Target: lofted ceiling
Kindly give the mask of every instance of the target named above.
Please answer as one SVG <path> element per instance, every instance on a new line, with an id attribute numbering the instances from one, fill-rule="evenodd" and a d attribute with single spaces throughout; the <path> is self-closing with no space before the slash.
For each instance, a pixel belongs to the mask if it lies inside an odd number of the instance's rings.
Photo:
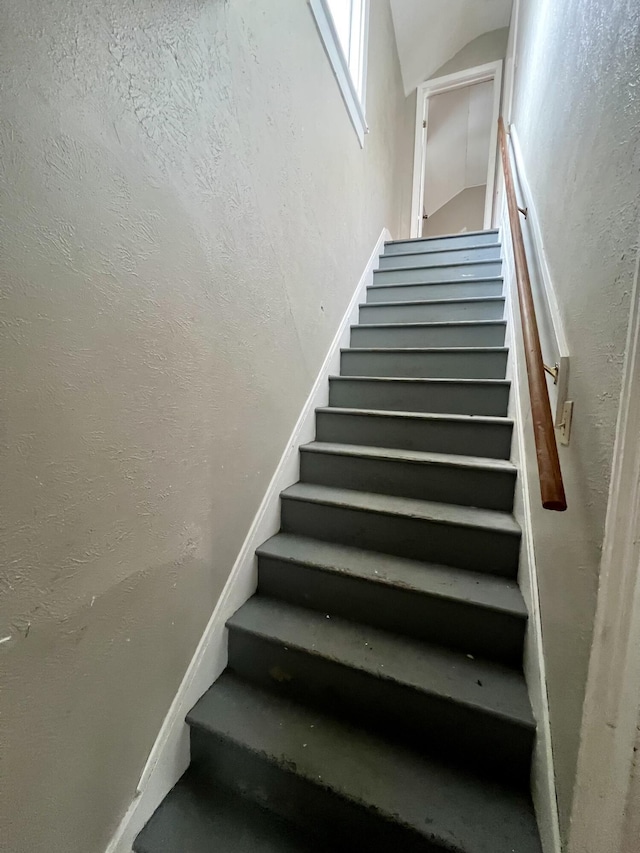
<path id="1" fill-rule="evenodd" d="M 508 26 L 510 21 L 512 0 L 391 0 L 391 5 L 404 86 L 407 95 L 420 83 L 427 79 L 442 65 L 450 59 L 469 42 L 487 32 Z"/>

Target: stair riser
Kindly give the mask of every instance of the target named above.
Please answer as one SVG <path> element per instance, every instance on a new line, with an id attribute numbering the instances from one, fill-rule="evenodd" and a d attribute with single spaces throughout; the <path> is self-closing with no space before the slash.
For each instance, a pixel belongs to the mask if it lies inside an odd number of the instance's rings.
<path id="1" fill-rule="evenodd" d="M 385 269 L 373 271 L 374 285 L 387 284 L 396 284 L 440 282 L 462 279 L 470 279 L 492 277 L 499 277 L 501 273 L 501 261 L 490 261 L 485 263 L 453 264 L 448 266 L 428 267 L 420 267 L 413 269 Z"/>
<path id="2" fill-rule="evenodd" d="M 490 529 L 465 527 L 407 516 L 360 510 L 345 506 L 330 505 L 283 497 L 281 501 L 282 512 L 281 516 L 282 530 L 319 539 L 425 561 L 514 578 L 517 574 L 520 536 Z"/>
<path id="3" fill-rule="evenodd" d="M 360 324 L 406 323 L 433 322 L 445 322 L 499 320 L 504 317 L 504 299 L 477 301 L 420 303 L 408 305 L 360 305 L 359 316 Z"/>
<path id="4" fill-rule="evenodd" d="M 525 786 L 529 775 L 533 732 L 529 728 L 478 709 L 462 705 L 385 678 L 384 669 L 377 675 L 347 666 L 335 660 L 282 644 L 269 638 L 236 629 L 232 625 L 229 630 L 229 668 L 238 675 L 256 685 L 273 691 L 292 700 L 307 703 L 333 712 L 339 706 L 341 715 L 355 723 L 363 723 L 387 736 L 394 737 L 428 753 L 473 766 L 483 773 Z M 482 687 L 478 686 L 478 701 L 482 701 Z"/>
<path id="5" fill-rule="evenodd" d="M 507 416 L 509 385 L 459 384 L 440 381 L 432 383 L 381 381 L 345 378 L 340 380 L 332 379 L 330 383 L 329 406 L 391 411 L 500 416 Z"/>
<path id="6" fill-rule="evenodd" d="M 428 267 L 446 264 L 458 264 L 488 260 L 499 260 L 501 255 L 501 246 L 488 244 L 484 246 L 471 248 L 452 249 L 446 250 L 421 252 L 413 252 L 402 255 L 398 254 L 389 256 L 383 254 L 380 258 L 380 269 L 422 266 Z"/>
<path id="7" fill-rule="evenodd" d="M 414 252 L 434 251 L 468 247 L 471 246 L 497 244 L 499 237 L 498 232 L 478 232 L 458 235 L 433 238 L 418 239 L 385 244 L 384 256 Z"/>
<path id="8" fill-rule="evenodd" d="M 323 613 L 328 613 L 382 629 L 423 640 L 512 666 L 521 665 L 526 622 L 524 618 L 461 601 L 420 593 L 400 587 L 375 582 L 294 562 L 259 555 L 258 562 L 258 590 L 261 594 Z"/>
<path id="9" fill-rule="evenodd" d="M 342 352 L 341 357 L 341 376 L 352 376 L 430 378 L 482 379 L 504 379 L 506 375 L 507 351 L 485 352 L 475 350 L 471 352 L 436 352 L 424 353 L 402 352 L 372 352 L 360 351 Z"/>
<path id="10" fill-rule="evenodd" d="M 483 470 L 441 465 L 367 458 L 303 450 L 300 456 L 300 479 L 304 482 L 349 489 L 469 506 L 508 511 L 512 511 L 516 472 Z"/>
<path id="11" fill-rule="evenodd" d="M 505 338 L 505 327 L 502 322 L 486 324 L 453 326 L 447 325 L 427 327 L 402 326 L 373 328 L 366 325 L 351 327 L 351 348 L 374 347 L 423 347 L 484 347 L 503 346 Z"/>
<path id="12" fill-rule="evenodd" d="M 501 459 L 509 459 L 513 427 L 510 423 L 493 424 L 446 421 L 425 421 L 365 414 L 346 414 L 323 411 L 316 414 L 316 440 L 336 443 L 357 444 L 401 449 L 437 452 Z"/>
<path id="13" fill-rule="evenodd" d="M 412 285 L 392 285 L 381 287 L 371 287 L 367 289 L 366 303 L 371 304 L 382 302 L 449 299 L 472 297 L 482 297 L 501 296 L 503 292 L 503 283 L 501 279 L 486 281 L 457 282 L 438 284 Z"/>
<path id="14" fill-rule="evenodd" d="M 191 757 L 193 770 L 201 779 L 204 784 L 221 785 L 244 796 L 308 831 L 311 816 L 316 837 L 331 844 L 331 849 L 346 853 L 353 853 L 355 838 L 362 848 L 375 853 L 389 853 L 392 849 L 409 853 L 440 853 L 445 850 L 441 845 L 432 843 L 413 830 L 385 819 L 374 811 L 347 799 L 334 790 L 323 786 L 322 779 L 312 782 L 295 773 L 295 767 L 281 766 L 228 740 L 196 728 L 191 728 Z"/>

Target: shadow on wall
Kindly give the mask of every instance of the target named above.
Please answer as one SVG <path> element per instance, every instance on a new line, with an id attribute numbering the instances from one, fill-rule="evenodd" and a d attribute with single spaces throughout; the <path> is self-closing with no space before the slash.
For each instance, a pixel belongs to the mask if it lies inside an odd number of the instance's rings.
<path id="1" fill-rule="evenodd" d="M 427 219 L 423 221 L 422 236 L 429 237 L 457 233 L 482 230 L 483 226 L 486 189 L 486 184 L 466 188 L 444 205 Z"/>

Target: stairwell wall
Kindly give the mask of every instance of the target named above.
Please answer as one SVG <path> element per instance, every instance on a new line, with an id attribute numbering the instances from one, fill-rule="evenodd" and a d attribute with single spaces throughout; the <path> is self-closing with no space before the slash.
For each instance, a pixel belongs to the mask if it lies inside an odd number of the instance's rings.
<path id="1" fill-rule="evenodd" d="M 465 188 L 434 213 L 423 223 L 422 236 L 429 237 L 466 231 L 475 231 L 482 230 L 484 218 L 484 210 L 486 194 L 486 184 Z"/>
<path id="2" fill-rule="evenodd" d="M 0 14 L 0 82 L 4 99 L 0 127 L 3 230 L 2 297 L 6 323 L 1 362 L 6 449 L 3 458 L 2 561 L 8 568 L 2 587 L 0 653 L 3 659 L 2 722 L 1 851 L 92 853 L 103 850 L 134 794 L 140 772 L 232 566 L 377 237 L 386 225 L 395 237 L 408 236 L 413 133 L 412 104 L 405 102 L 388 1 L 371 3 L 367 95 L 369 133 L 361 150 L 307 4 L 293 0 L 204 0 L 127 2 L 8 0 Z"/>
<path id="3" fill-rule="evenodd" d="M 469 42 L 450 59 L 428 76 L 436 78 L 505 58 L 509 33 L 509 27 L 505 27 L 484 33 Z"/>
<path id="4" fill-rule="evenodd" d="M 640 103 L 635 93 L 640 77 L 640 8 L 625 0 L 573 0 L 562 5 L 539 0 L 520 0 L 514 94 L 510 119 L 515 123 L 543 240 L 543 246 L 567 336 L 571 360 L 569 399 L 576 401 L 570 447 L 559 449 L 569 508 L 562 516 L 541 509 L 532 431 L 526 428 L 528 466 L 552 739 L 562 839 L 567 842 L 579 744 L 582 710 L 591 644 L 612 457 L 640 217 Z M 540 295 L 542 283 L 534 281 Z M 544 354 L 552 362 L 553 351 Z"/>

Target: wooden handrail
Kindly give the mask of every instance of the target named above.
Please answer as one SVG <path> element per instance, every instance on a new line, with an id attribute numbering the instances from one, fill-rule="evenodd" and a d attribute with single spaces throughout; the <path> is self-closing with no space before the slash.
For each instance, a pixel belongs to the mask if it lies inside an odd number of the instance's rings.
<path id="1" fill-rule="evenodd" d="M 531 286 L 509 156 L 506 131 L 502 117 L 499 117 L 499 136 L 513 248 L 525 357 L 527 370 L 532 419 L 539 475 L 542 504 L 545 509 L 563 511 L 567 508 L 548 392 Z"/>

